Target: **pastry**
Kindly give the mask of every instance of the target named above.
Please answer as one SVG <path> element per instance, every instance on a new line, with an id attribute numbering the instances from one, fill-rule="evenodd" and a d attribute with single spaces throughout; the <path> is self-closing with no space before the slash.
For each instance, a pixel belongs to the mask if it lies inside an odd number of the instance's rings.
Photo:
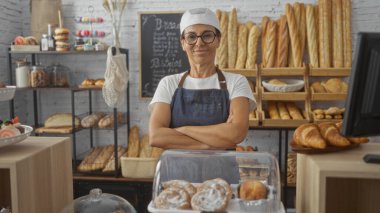
<path id="1" fill-rule="evenodd" d="M 191 201 L 191 205 L 194 211 L 195 210 L 200 211 L 219 212 L 224 211 L 227 207 L 228 203 L 228 199 L 227 196 L 222 194 L 222 192 L 213 188 L 208 188 L 205 190 L 197 192 L 192 198 Z"/>
<path id="2" fill-rule="evenodd" d="M 332 63 L 333 67 L 335 67 L 340 68 L 344 66 L 343 45 L 343 29 L 342 4 L 342 0 L 335 0 L 333 1 L 332 2 L 332 51 L 333 58 Z"/>
<path id="3" fill-rule="evenodd" d="M 228 37 L 227 35 L 228 41 L 228 68 L 235 68 L 237 56 L 238 38 L 238 29 L 237 12 L 236 8 L 233 8 L 231 12 L 229 17 L 228 28 Z"/>
<path id="4" fill-rule="evenodd" d="M 185 190 L 190 196 L 191 198 L 197 191 L 197 190 L 190 182 L 183 180 L 170 180 L 172 181 L 163 182 L 162 185 L 164 189 L 171 188 L 171 187 L 178 188 Z"/>
<path id="5" fill-rule="evenodd" d="M 365 143 L 369 142 L 369 138 L 367 137 L 347 137 L 348 140 L 352 143 L 356 144 Z M 342 122 L 341 122 L 336 123 L 335 125 L 338 129 L 340 132 L 343 124 Z"/>
<path id="6" fill-rule="evenodd" d="M 327 143 L 323 137 L 322 136 L 317 125 L 309 123 L 305 124 L 303 124 L 298 127 L 295 131 L 293 135 L 293 139 L 296 144 L 301 145 L 307 147 L 319 149 L 325 149 L 327 145 Z"/>
<path id="7" fill-rule="evenodd" d="M 86 79 L 82 81 L 81 85 L 84 86 L 91 86 L 95 84 L 95 80 L 91 79 Z"/>
<path id="8" fill-rule="evenodd" d="M 246 60 L 247 56 L 247 45 L 248 31 L 247 27 L 243 24 L 240 24 L 238 30 L 238 44 L 237 55 L 237 59 L 236 63 L 235 68 L 240 69 L 244 69 L 245 67 Z"/>
<path id="9" fill-rule="evenodd" d="M 139 127 L 135 126 L 133 126 L 130 130 L 129 134 L 128 145 L 128 152 L 127 156 L 130 157 L 138 157 L 139 153 L 140 146 L 139 143 Z"/>
<path id="10" fill-rule="evenodd" d="M 96 79 L 94 83 L 95 86 L 103 87 L 105 80 L 106 79 Z"/>
<path id="11" fill-rule="evenodd" d="M 247 180 L 240 184 L 239 189 L 239 198 L 243 200 L 253 200 L 266 199 L 267 197 L 268 191 L 265 185 L 261 182 L 257 180 Z"/>
<path id="12" fill-rule="evenodd" d="M 154 204 L 156 208 L 161 209 L 190 209 L 190 203 L 191 199 L 189 194 L 184 190 L 179 188 L 171 187 L 162 191 L 154 200 Z"/>
<path id="13" fill-rule="evenodd" d="M 331 107 L 328 108 L 328 109 L 323 112 L 327 115 L 340 115 L 344 113 L 345 109 L 346 108 Z"/>
<path id="14" fill-rule="evenodd" d="M 312 111 L 314 112 L 313 113 L 316 115 L 320 114 L 323 115 L 325 114 L 325 111 L 322 109 L 316 109 Z"/>
<path id="15" fill-rule="evenodd" d="M 328 79 L 326 82 L 322 82 L 321 85 L 325 88 L 327 92 L 332 93 L 342 93 L 342 80 L 338 78 L 331 78 L 332 79 Z"/>
<path id="16" fill-rule="evenodd" d="M 304 119 L 304 118 L 301 113 L 299 109 L 295 104 L 296 103 L 291 102 L 287 102 L 286 105 L 288 111 L 290 115 L 293 120 L 300 120 Z"/>
<path id="17" fill-rule="evenodd" d="M 56 51 L 61 52 L 69 51 L 70 49 L 70 43 L 62 40 L 57 40 L 55 43 L 56 47 Z"/>
<path id="18" fill-rule="evenodd" d="M 114 147 L 113 145 L 109 145 L 105 147 L 104 146 L 101 152 L 99 154 L 95 159 L 92 165 L 92 169 L 93 171 L 96 170 L 103 169 L 106 165 L 111 156 L 114 154 Z"/>
<path id="19" fill-rule="evenodd" d="M 319 127 L 322 135 L 324 139 L 326 139 L 329 145 L 333 146 L 342 147 L 350 145 L 350 143 L 348 139 L 342 136 L 339 132 L 338 128 L 332 123 L 328 122 L 326 122 L 318 124 Z"/>
<path id="20" fill-rule="evenodd" d="M 48 117 L 45 121 L 44 126 L 49 128 L 64 127 L 72 127 L 73 117 L 71 113 L 58 113 Z M 81 123 L 79 118 L 75 116 L 74 119 L 74 123 L 76 128 L 80 126 L 80 122 Z"/>
<path id="21" fill-rule="evenodd" d="M 306 22 L 307 38 L 307 42 L 309 59 L 309 63 L 312 68 L 316 68 L 319 67 L 318 51 L 317 38 L 317 33 L 315 20 L 316 20 L 314 12 L 314 8 L 312 4 L 308 4 L 306 7 Z"/>

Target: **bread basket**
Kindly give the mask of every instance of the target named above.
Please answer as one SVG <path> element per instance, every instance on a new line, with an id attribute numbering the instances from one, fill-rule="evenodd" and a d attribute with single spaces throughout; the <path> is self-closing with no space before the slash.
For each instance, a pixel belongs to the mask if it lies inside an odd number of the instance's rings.
<path id="1" fill-rule="evenodd" d="M 267 90 L 273 92 L 293 92 L 301 90 L 304 86 L 304 82 L 303 80 L 291 79 L 282 79 L 280 80 L 284 82 L 287 84 L 271 84 L 266 81 L 262 81 L 263 87 Z"/>

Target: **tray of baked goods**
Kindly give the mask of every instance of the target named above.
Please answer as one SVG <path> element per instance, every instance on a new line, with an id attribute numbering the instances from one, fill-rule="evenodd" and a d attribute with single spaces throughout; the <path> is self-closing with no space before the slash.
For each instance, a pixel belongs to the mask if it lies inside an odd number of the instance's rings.
<path id="1" fill-rule="evenodd" d="M 101 89 L 103 87 L 105 80 L 104 78 L 94 79 L 87 78 L 83 80 L 80 85 L 78 85 L 79 88 L 90 89 Z"/>
<path id="2" fill-rule="evenodd" d="M 263 103 L 262 120 L 262 126 L 271 127 L 296 127 L 302 124 L 310 122 L 310 117 L 307 111 L 306 102 L 296 102 L 274 101 L 268 101 Z"/>
<path id="3" fill-rule="evenodd" d="M 281 191 L 279 172 L 277 161 L 273 156 L 267 153 L 253 152 L 213 151 L 206 150 L 200 151 L 168 150 L 163 153 L 157 166 L 153 184 L 153 193 L 152 200 L 148 207 L 149 211 L 155 213 L 184 213 L 217 212 L 285 212 L 280 199 Z M 243 176 L 238 169 L 244 168 L 253 170 Z"/>
<path id="4" fill-rule="evenodd" d="M 18 143 L 26 139 L 32 133 L 33 129 L 32 127 L 26 125 L 22 125 L 19 121 L 18 117 L 13 118 L 15 119 L 7 120 L 0 120 L 0 147 L 3 147 Z"/>
<path id="5" fill-rule="evenodd" d="M 262 100 L 305 100 L 306 98 L 306 94 L 307 94 L 304 87 L 304 81 L 299 79 L 282 79 L 272 78 L 270 79 L 262 79 L 262 86 L 261 88 Z"/>
<path id="6" fill-rule="evenodd" d="M 345 100 L 347 96 L 348 86 L 346 82 L 339 78 L 331 78 L 325 81 L 315 81 L 311 84 L 310 88 L 311 92 L 311 100 L 319 100 L 323 101 L 336 100 Z"/>
<path id="7" fill-rule="evenodd" d="M 314 124 L 312 123 L 300 125 L 295 131 L 293 135 L 293 139 L 290 145 L 293 151 L 298 153 L 309 154 L 315 154 L 335 152 L 347 150 L 355 148 L 359 146 L 363 143 L 366 143 L 370 140 L 366 137 L 346 137 L 341 134 L 342 122 L 337 123 L 329 122 L 322 122 L 324 123 Z"/>
<path id="8" fill-rule="evenodd" d="M 326 122 L 327 121 L 335 123 L 341 122 L 343 120 L 343 116 L 345 111 L 345 108 L 335 107 L 337 106 L 331 106 L 333 107 L 325 108 L 315 108 L 311 110 L 313 118 L 313 122 L 316 123 Z"/>

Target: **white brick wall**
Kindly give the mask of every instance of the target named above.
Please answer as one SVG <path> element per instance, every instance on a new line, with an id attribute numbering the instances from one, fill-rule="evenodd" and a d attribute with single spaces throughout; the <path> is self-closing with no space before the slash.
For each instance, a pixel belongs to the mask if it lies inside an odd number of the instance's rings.
<path id="1" fill-rule="evenodd" d="M 196 7 L 207 7 L 214 10 L 216 9 L 229 10 L 234 6 L 238 8 L 238 15 L 239 21 L 243 22 L 250 20 L 260 24 L 262 16 L 268 16 L 272 18 L 277 18 L 284 13 L 285 4 L 296 2 L 292 0 L 283 1 L 279 0 L 268 0 L 264 1 L 260 0 L 194 0 L 190 1 L 184 0 L 173 1 L 163 0 L 128 0 L 127 9 L 123 19 L 121 34 L 122 46 L 130 50 L 130 63 L 131 119 L 132 125 L 138 125 L 141 129 L 141 134 L 147 133 L 149 117 L 147 111 L 148 100 L 140 100 L 138 92 L 139 85 L 138 36 L 138 12 L 145 11 L 162 11 L 183 10 Z M 353 0 L 353 30 L 354 40 L 358 31 L 380 31 L 379 12 L 380 6 L 380 2 L 376 0 Z M 73 31 L 84 27 L 87 25 L 79 25 L 74 23 L 74 16 L 89 16 L 87 9 L 91 3 L 95 8 L 93 16 L 103 16 L 106 20 L 105 24 L 94 25 L 95 29 L 103 30 L 107 32 L 111 29 L 109 19 L 101 5 L 101 1 L 90 1 L 62 0 L 63 6 L 64 24 Z M 105 56 L 69 56 L 50 60 L 55 61 L 61 60 L 61 63 L 66 65 L 76 72 L 85 73 L 85 76 L 94 77 L 102 76 L 105 68 Z M 28 34 L 30 25 L 29 0 L 21 0 L 21 5 L 16 4 L 11 1 L 1 1 L 0 7 L 11 6 L 18 13 L 22 10 L 23 22 L 17 21 L 7 21 L 7 26 L 12 25 L 11 35 L 6 41 L 4 37 L 0 37 L 1 45 L 6 45 L 2 49 L 1 58 L 5 53 L 5 49 L 10 39 L 14 34 L 18 34 L 22 27 L 24 34 Z M 58 94 L 44 93 L 41 103 L 42 110 L 41 119 L 45 118 L 48 115 L 60 111 L 70 111 L 70 101 L 67 94 Z M 263 131 L 250 131 L 249 136 L 249 142 L 259 147 L 259 150 L 268 151 L 274 154 L 278 153 L 278 148 L 277 141 L 278 137 L 277 132 Z M 97 102 L 102 109 L 106 109 L 99 93 L 99 98 Z M 100 143 L 108 142 L 106 134 L 102 134 Z M 303 3 L 315 3 L 315 0 L 304 0 Z M 0 11 L 1 17 L 7 11 Z M 5 20 L 1 19 L 0 22 L 2 26 Z M 78 82 L 83 78 L 78 75 Z M 127 137 L 125 132 L 120 137 Z M 105 40 L 109 42 L 111 38 L 107 37 Z M 5 72 L 0 72 L 2 78 Z M 5 58 L 0 63 L 5 63 Z M 48 65 L 51 61 L 45 61 Z M 29 109 L 28 114 L 32 113 Z M 83 100 L 83 104 L 87 103 Z"/>

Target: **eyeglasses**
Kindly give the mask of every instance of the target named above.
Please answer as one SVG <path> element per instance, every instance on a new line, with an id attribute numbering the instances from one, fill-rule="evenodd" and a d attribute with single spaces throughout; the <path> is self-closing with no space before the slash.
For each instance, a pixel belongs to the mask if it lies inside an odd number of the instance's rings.
<path id="1" fill-rule="evenodd" d="M 186 33 L 184 36 L 184 40 L 185 40 L 187 44 L 192 45 L 194 45 L 197 41 L 199 37 L 200 37 L 202 41 L 206 44 L 214 43 L 212 42 L 215 40 L 216 34 L 212 31 L 205 31 L 199 36 L 193 32 Z"/>

